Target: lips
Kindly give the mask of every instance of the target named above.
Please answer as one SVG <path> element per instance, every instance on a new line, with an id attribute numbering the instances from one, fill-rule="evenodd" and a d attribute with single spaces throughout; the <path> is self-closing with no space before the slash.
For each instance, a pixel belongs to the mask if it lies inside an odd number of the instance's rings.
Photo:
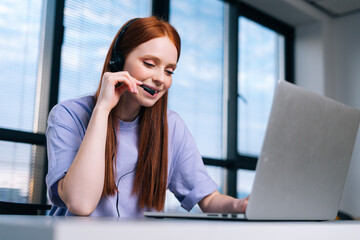
<path id="1" fill-rule="evenodd" d="M 154 95 L 160 91 L 159 89 L 152 87 L 151 87 L 147 85 L 140 85 L 140 87 L 141 87 L 147 92 L 152 95 Z"/>

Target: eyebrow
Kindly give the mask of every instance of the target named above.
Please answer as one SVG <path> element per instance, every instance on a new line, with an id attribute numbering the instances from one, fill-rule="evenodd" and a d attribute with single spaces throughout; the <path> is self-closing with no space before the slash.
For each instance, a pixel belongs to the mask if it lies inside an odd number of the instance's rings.
<path id="1" fill-rule="evenodd" d="M 161 59 L 153 55 L 146 55 L 141 58 L 149 58 L 155 60 L 153 61 L 161 62 Z M 172 67 L 170 68 L 176 69 L 177 65 L 172 63 L 168 64 L 167 63 L 167 67 Z"/>

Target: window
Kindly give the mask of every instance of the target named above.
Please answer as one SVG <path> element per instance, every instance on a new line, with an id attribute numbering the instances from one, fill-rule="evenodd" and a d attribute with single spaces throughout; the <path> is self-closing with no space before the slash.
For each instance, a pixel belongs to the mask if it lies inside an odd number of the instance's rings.
<path id="1" fill-rule="evenodd" d="M 283 62 L 280 62 L 284 47 L 283 42 L 283 36 L 274 31 L 244 17 L 239 17 L 239 22 L 238 75 L 238 153 L 244 155 L 258 156 L 261 150 L 271 106 L 276 83 L 283 75 L 282 71 Z"/>
<path id="2" fill-rule="evenodd" d="M 248 196 L 251 192 L 254 181 L 255 175 L 255 171 L 251 170 L 240 169 L 238 170 L 237 171 L 237 197 L 240 198 L 244 198 Z"/>
<path id="3" fill-rule="evenodd" d="M 32 196 L 34 192 L 34 174 L 36 162 L 35 159 L 35 153 L 40 147 L 35 145 L 22 143 L 16 143 L 8 140 L 14 137 L 10 134 L 4 134 L 4 132 L 19 133 L 24 133 L 31 137 L 35 130 L 34 119 L 37 117 L 35 112 L 36 100 L 37 75 L 40 47 L 40 34 L 42 11 L 42 1 L 18 1 L 1 1 L 0 6 L 0 70 L 1 74 L 0 79 L 0 108 L 1 116 L 0 120 L 1 136 L 6 135 L 7 141 L 0 141 L 0 201 L 25 202 L 32 202 Z"/>
<path id="4" fill-rule="evenodd" d="M 223 92 L 227 91 L 227 85 L 224 80 L 224 68 L 225 46 L 230 43 L 225 42 L 225 28 L 232 27 L 225 22 L 226 14 L 231 14 L 226 9 L 224 1 L 178 1 L 172 0 L 170 4 L 170 21 L 177 29 L 182 39 L 182 51 L 179 63 L 173 79 L 173 84 L 169 92 L 169 107 L 181 115 L 193 136 L 206 163 L 213 165 L 208 170 L 213 179 L 217 179 L 221 191 L 242 197 L 246 196 L 251 189 L 257 158 L 260 153 L 269 115 L 276 83 L 280 79 L 284 79 L 285 71 L 291 64 L 290 55 L 287 67 L 285 64 L 285 40 L 291 38 L 291 28 L 256 10 L 242 3 L 230 4 L 230 8 L 239 8 L 238 23 L 231 26 L 238 26 L 237 60 L 226 59 L 230 62 L 238 62 L 237 67 L 231 66 L 230 72 L 237 68 L 237 98 L 230 97 L 230 101 L 237 101 L 237 106 L 235 114 L 228 112 L 228 123 L 223 123 L 224 105 L 228 104 L 224 99 Z M 227 129 L 237 129 L 235 145 L 238 158 L 234 165 L 234 159 L 226 159 L 227 155 L 223 140 L 223 130 L 231 121 L 237 125 Z M 292 81 L 291 75 L 288 70 L 288 80 Z M 223 165 L 216 161 L 225 160 Z M 226 174 L 226 169 L 231 172 Z"/>
<path id="5" fill-rule="evenodd" d="M 184 120 L 196 142 L 202 156 L 221 160 L 223 159 L 222 138 L 222 127 L 223 71 L 224 17 L 224 2 L 217 0 L 202 0 L 194 2 L 190 0 L 180 1 L 174 0 L 170 2 L 170 22 L 176 28 L 180 35 L 182 43 L 181 53 L 179 62 L 173 78 L 172 86 L 169 91 L 169 109 L 175 110 Z M 206 166 L 209 174 L 218 185 L 218 192 L 224 192 L 224 182 L 225 172 L 223 168 L 212 166 Z M 165 211 L 171 211 L 180 210 L 178 201 L 168 193 Z M 197 206 L 191 211 L 196 212 L 200 211 Z"/>
<path id="6" fill-rule="evenodd" d="M 268 16 L 244 4 L 239 4 L 239 8 L 240 14 L 238 18 L 238 58 L 237 97 L 237 153 L 240 168 L 246 168 L 237 170 L 237 197 L 241 198 L 250 194 L 255 175 L 255 166 L 262 147 L 273 98 L 275 88 L 278 80 L 287 80 L 293 82 L 292 68 L 293 28 Z"/>
<path id="7" fill-rule="evenodd" d="M 0 151 L 2 155 L 2 158 L 0 162 L 0 201 L 18 202 L 23 203 L 32 202 L 34 191 L 34 180 L 37 169 L 44 169 L 46 165 L 42 164 L 38 165 L 35 161 L 35 152 L 36 148 L 41 148 L 44 152 L 45 147 L 41 146 L 37 146 L 29 144 L 0 141 Z"/>
<path id="8" fill-rule="evenodd" d="M 64 36 L 64 41 L 62 47 L 60 76 L 59 101 L 72 98 L 93 94 L 95 93 L 99 83 L 103 66 L 108 49 L 114 37 L 121 26 L 128 20 L 135 17 L 144 17 L 150 15 L 150 0 L 120 1 L 100 1 L 69 0 L 65 1 L 64 18 L 64 25 L 65 29 Z"/>
<path id="9" fill-rule="evenodd" d="M 37 74 L 39 51 L 39 43 L 41 19 L 41 1 L 21 1 L 1 1 L 0 6 L 0 30 L 1 34 L 0 47 L 0 70 L 1 74 L 0 87 L 0 112 L 4 113 L 0 119 L 0 127 L 5 128 L 27 131 L 33 131 L 35 101 Z"/>
<path id="10" fill-rule="evenodd" d="M 179 62 L 173 78 L 172 86 L 169 91 L 169 108 L 174 110 L 180 114 L 195 139 L 196 142 L 202 156 L 219 159 L 223 158 L 222 154 L 222 124 L 223 60 L 224 4 L 222 1 L 214 0 L 201 0 L 195 2 L 191 0 L 177 1 L 174 0 L 170 2 L 170 21 L 180 34 L 182 42 L 182 50 Z"/>

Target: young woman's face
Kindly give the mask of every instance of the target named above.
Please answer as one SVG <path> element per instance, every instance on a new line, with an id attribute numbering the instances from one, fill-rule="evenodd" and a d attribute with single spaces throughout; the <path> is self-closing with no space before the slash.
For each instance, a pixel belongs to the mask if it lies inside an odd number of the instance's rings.
<path id="1" fill-rule="evenodd" d="M 178 55 L 176 47 L 168 37 L 160 37 L 148 41 L 140 45 L 130 52 L 126 58 L 124 67 L 124 71 L 128 71 L 130 75 L 140 81 L 142 81 L 145 86 L 156 91 L 156 92 L 153 96 L 138 85 L 139 94 L 130 94 L 141 106 L 150 107 L 154 105 L 164 94 L 170 87 L 172 82 L 172 74 L 176 67 L 177 57 Z"/>

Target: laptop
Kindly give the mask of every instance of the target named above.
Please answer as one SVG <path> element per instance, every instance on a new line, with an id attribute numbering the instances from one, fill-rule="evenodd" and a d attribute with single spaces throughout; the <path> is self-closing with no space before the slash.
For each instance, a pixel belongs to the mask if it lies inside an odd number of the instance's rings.
<path id="1" fill-rule="evenodd" d="M 237 220 L 334 220 L 337 214 L 358 130 L 360 119 L 360 111 L 285 81 L 278 81 L 261 153 L 257 162 L 256 173 L 247 208 L 245 214 L 211 213 L 183 213 L 145 212 L 144 215 L 148 217 L 167 218 L 214 219 Z"/>

